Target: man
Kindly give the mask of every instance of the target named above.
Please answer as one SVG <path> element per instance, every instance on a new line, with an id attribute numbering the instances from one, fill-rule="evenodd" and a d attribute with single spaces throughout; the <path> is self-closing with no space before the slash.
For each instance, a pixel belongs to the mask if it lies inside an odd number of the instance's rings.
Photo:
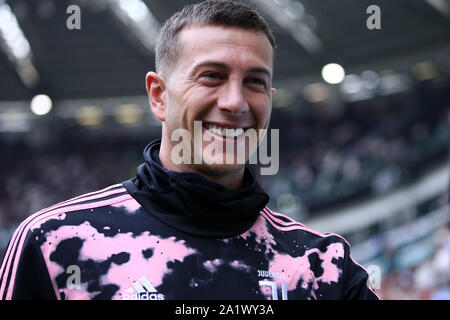
<path id="1" fill-rule="evenodd" d="M 128 300 L 203 299 L 377 299 L 376 294 L 367 287 L 368 273 L 351 259 L 348 242 L 336 235 L 318 233 L 293 220 L 266 207 L 268 197 L 258 184 L 253 173 L 238 159 L 242 152 L 247 160 L 255 148 L 246 132 L 259 132 L 268 128 L 271 110 L 273 64 L 275 43 L 268 26 L 258 14 L 247 6 L 230 1 L 208 1 L 182 9 L 166 22 L 158 39 L 156 58 L 156 72 L 147 73 L 146 82 L 151 110 L 162 123 L 162 139 L 150 143 L 144 150 L 145 163 L 138 167 L 136 177 L 122 183 L 63 202 L 32 215 L 21 224 L 13 235 L 0 270 L 0 298 L 5 299 L 37 298 L 50 299 L 124 299 Z"/>

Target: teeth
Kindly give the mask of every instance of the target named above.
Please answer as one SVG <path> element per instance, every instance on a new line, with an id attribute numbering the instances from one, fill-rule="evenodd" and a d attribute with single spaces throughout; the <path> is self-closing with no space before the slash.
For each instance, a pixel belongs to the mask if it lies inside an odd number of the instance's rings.
<path id="1" fill-rule="evenodd" d="M 229 138 L 233 138 L 238 137 L 244 133 L 244 130 L 241 128 L 233 129 L 220 127 L 216 125 L 207 123 L 205 126 L 208 130 L 217 135 L 224 136 Z"/>

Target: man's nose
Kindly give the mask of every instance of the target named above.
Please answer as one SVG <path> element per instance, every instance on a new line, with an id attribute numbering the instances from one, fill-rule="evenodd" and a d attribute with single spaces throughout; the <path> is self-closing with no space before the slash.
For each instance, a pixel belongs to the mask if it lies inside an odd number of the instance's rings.
<path id="1" fill-rule="evenodd" d="M 221 111 L 228 112 L 234 114 L 239 113 L 243 113 L 248 112 L 249 108 L 247 100 L 245 96 L 244 89 L 242 83 L 236 81 L 228 82 L 226 86 L 223 89 L 218 99 L 218 106 Z"/>

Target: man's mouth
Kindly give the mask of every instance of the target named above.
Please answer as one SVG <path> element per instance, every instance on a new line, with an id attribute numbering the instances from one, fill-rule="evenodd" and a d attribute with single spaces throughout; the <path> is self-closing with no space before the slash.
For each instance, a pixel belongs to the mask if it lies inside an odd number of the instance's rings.
<path id="1" fill-rule="evenodd" d="M 243 135 L 246 129 L 244 128 L 227 128 L 220 126 L 216 124 L 208 123 L 204 123 L 205 128 L 211 132 L 212 133 L 216 135 L 228 138 L 237 138 L 242 135 Z"/>

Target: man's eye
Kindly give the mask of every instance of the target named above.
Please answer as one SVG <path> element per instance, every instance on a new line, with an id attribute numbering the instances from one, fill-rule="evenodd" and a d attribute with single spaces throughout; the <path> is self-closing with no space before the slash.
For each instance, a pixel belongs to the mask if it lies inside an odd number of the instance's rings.
<path id="1" fill-rule="evenodd" d="M 217 79 L 221 79 L 223 78 L 220 74 L 212 72 L 208 72 L 210 73 L 206 73 L 201 76 L 202 77 L 208 79 L 213 79 L 213 80 Z"/>
<path id="2" fill-rule="evenodd" d="M 248 83 L 254 85 L 261 86 L 259 87 L 264 87 L 264 88 L 266 87 L 266 83 L 263 79 L 255 78 L 251 78 L 247 80 Z"/>

